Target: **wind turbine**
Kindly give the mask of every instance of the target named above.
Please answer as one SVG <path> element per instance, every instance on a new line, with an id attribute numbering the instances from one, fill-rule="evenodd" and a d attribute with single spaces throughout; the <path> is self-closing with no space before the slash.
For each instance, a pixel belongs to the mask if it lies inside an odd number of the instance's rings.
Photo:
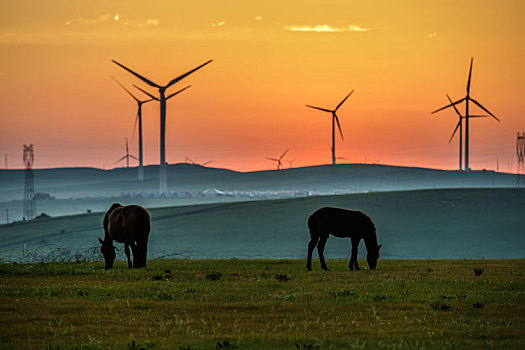
<path id="1" fill-rule="evenodd" d="M 167 84 L 163 86 L 157 84 L 116 61 L 112 59 L 112 62 L 134 75 L 150 86 L 158 88 L 160 97 L 158 98 L 160 102 L 160 158 L 159 191 L 163 193 L 167 192 L 166 171 L 165 142 L 166 120 L 166 103 L 167 99 L 165 95 L 166 90 L 171 86 L 204 66 L 212 62 L 212 59 L 183 74 L 173 79 Z M 173 93 L 170 97 L 174 95 Z"/>
<path id="2" fill-rule="evenodd" d="M 121 84 L 118 80 L 111 76 L 112 79 L 123 89 L 137 102 L 138 108 L 137 114 L 134 125 L 133 134 L 138 121 L 139 131 L 139 161 L 138 176 L 138 180 L 141 181 L 144 179 L 143 160 L 143 141 L 142 134 L 143 136 L 142 129 L 142 105 L 157 98 L 151 98 L 147 100 L 140 100 Z"/>
<path id="3" fill-rule="evenodd" d="M 336 112 L 346 100 L 354 91 L 353 89 L 337 106 L 334 110 L 327 109 L 319 107 L 312 106 L 310 105 L 306 105 L 307 107 L 320 110 L 326 112 L 332 113 L 332 164 L 334 165 L 336 164 L 335 147 L 335 124 L 336 122 L 342 139 L 344 142 L 344 139 L 341 127 Z"/>
<path id="4" fill-rule="evenodd" d="M 462 168 L 462 155 L 463 131 L 462 122 L 465 117 L 459 112 L 459 111 L 454 104 L 453 107 L 456 113 L 459 117 L 459 119 L 457 124 L 449 140 L 449 144 L 451 142 L 456 133 L 459 127 L 459 169 L 461 172 Z M 470 118 L 487 117 L 489 117 L 486 115 L 471 115 Z M 446 96 L 447 98 L 451 104 L 453 103 L 451 99 L 447 93 Z"/>
<path id="5" fill-rule="evenodd" d="M 470 97 L 470 90 L 471 78 L 473 62 L 473 58 L 471 58 L 469 73 L 466 89 L 466 96 L 458 101 L 452 102 L 450 104 L 436 110 L 432 112 L 432 114 L 436 113 L 440 111 L 456 105 L 464 101 L 465 101 L 465 114 L 463 117 L 465 120 L 465 152 L 464 171 L 470 171 L 469 164 L 469 118 L 474 116 L 469 115 L 469 101 L 471 101 L 499 122 L 500 120 L 493 114 L 484 107 L 476 100 Z"/>
<path id="6" fill-rule="evenodd" d="M 288 148 L 285 152 L 283 152 L 279 158 L 275 158 L 265 157 L 267 159 L 277 162 L 277 170 L 280 170 L 282 165 L 282 160 L 284 156 L 289 150 Z"/>
<path id="7" fill-rule="evenodd" d="M 114 163 L 115 164 L 116 164 L 125 159 L 126 159 L 126 167 L 129 168 L 129 158 L 134 158 L 132 159 L 139 160 L 134 156 L 129 154 L 128 147 L 128 140 L 126 137 L 126 154 Z"/>
<path id="8" fill-rule="evenodd" d="M 204 167 L 205 166 L 213 162 L 213 160 L 210 160 L 203 163 L 198 163 L 193 161 L 193 160 L 186 156 L 185 159 L 186 163 L 188 163 L 192 165 L 196 165 Z"/>

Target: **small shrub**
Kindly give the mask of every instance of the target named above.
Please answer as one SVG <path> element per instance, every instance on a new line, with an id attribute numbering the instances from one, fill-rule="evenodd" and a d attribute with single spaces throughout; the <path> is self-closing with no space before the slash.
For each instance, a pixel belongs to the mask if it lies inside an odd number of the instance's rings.
<path id="1" fill-rule="evenodd" d="M 143 344 L 137 344 L 135 340 L 134 340 L 130 343 L 128 343 L 128 350 L 146 350 L 153 349 L 155 346 L 154 342 L 148 341 Z"/>
<path id="2" fill-rule="evenodd" d="M 266 265 L 265 268 L 265 270 L 268 270 L 266 271 L 271 270 L 271 266 Z"/>
<path id="3" fill-rule="evenodd" d="M 152 281 L 159 281 L 163 279 L 163 276 L 159 275 L 155 275 L 153 276 L 152 277 Z"/>
<path id="4" fill-rule="evenodd" d="M 473 269 L 475 276 L 481 276 L 481 275 L 484 271 L 484 269 L 482 268 L 475 268 Z"/>
<path id="5" fill-rule="evenodd" d="M 331 289 L 330 294 L 333 298 L 351 296 L 355 294 L 355 292 L 354 291 L 345 289 L 343 289 L 338 291 L 334 290 L 332 290 Z"/>
<path id="6" fill-rule="evenodd" d="M 461 294 L 457 294 L 456 297 L 458 299 L 464 299 L 468 296 L 464 293 L 459 293 Z"/>
<path id="7" fill-rule="evenodd" d="M 295 342 L 295 345 L 297 349 L 319 349 L 320 347 L 320 345 L 314 343 L 314 342 L 311 341 L 307 343 L 299 343 Z"/>
<path id="8" fill-rule="evenodd" d="M 157 295 L 157 299 L 162 300 L 172 300 L 174 299 L 172 294 L 165 292 L 159 292 Z"/>
<path id="9" fill-rule="evenodd" d="M 434 310 L 441 311 L 450 310 L 451 308 L 451 306 L 445 302 L 442 298 L 439 298 L 439 299 L 431 303 L 430 305 Z"/>
<path id="10" fill-rule="evenodd" d="M 428 268 L 427 271 L 429 273 L 433 272 L 434 270 L 430 268 Z"/>
<path id="11" fill-rule="evenodd" d="M 192 294 L 196 293 L 196 289 L 191 288 L 187 288 L 185 292 L 186 293 Z"/>
<path id="12" fill-rule="evenodd" d="M 386 300 L 386 297 L 382 295 L 376 295 L 378 296 L 373 296 L 373 301 L 377 302 Z"/>
<path id="13" fill-rule="evenodd" d="M 86 291 L 78 291 L 77 294 L 79 297 L 86 297 L 88 296 L 88 292 Z"/>
<path id="14" fill-rule="evenodd" d="M 273 277 L 279 282 L 285 282 L 290 280 L 290 279 L 286 274 L 280 273 L 282 274 L 277 274 Z"/>
<path id="15" fill-rule="evenodd" d="M 485 305 L 479 302 L 477 302 L 473 304 L 473 308 L 474 310 L 483 308 Z"/>
<path id="16" fill-rule="evenodd" d="M 206 279 L 213 281 L 220 280 L 222 278 L 222 274 L 219 272 L 214 272 L 206 275 Z"/>
<path id="17" fill-rule="evenodd" d="M 181 345 L 180 347 L 179 345 L 179 350 L 197 350 L 197 348 L 190 345 Z"/>
<path id="18" fill-rule="evenodd" d="M 219 349 L 234 349 L 238 348 L 238 345 L 233 339 L 227 338 L 222 340 L 217 340 L 216 344 L 216 348 Z"/>
<path id="19" fill-rule="evenodd" d="M 167 269 L 163 271 L 165 272 L 163 273 L 167 274 L 171 274 L 171 270 L 169 269 Z"/>

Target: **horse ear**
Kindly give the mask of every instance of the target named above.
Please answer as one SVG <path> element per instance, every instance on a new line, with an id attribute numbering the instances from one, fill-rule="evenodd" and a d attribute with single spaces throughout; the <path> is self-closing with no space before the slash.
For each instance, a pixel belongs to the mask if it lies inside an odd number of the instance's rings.
<path id="1" fill-rule="evenodd" d="M 380 250 L 382 246 L 382 245 L 381 243 L 378 247 L 378 250 Z"/>
<path id="2" fill-rule="evenodd" d="M 99 242 L 102 244 L 104 244 L 104 242 L 99 236 L 98 238 Z"/>

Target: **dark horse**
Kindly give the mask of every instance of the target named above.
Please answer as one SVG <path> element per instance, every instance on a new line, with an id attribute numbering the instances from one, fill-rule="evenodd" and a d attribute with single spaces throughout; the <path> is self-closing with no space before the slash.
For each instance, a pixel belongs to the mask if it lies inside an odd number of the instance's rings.
<path id="1" fill-rule="evenodd" d="M 360 240 L 363 239 L 367 250 L 367 261 L 370 268 L 375 270 L 381 246 L 377 244 L 377 239 L 375 225 L 369 217 L 360 211 L 349 210 L 337 208 L 325 207 L 318 210 L 311 215 L 308 220 L 308 226 L 310 231 L 311 239 L 308 245 L 308 253 L 307 268 L 311 271 L 311 266 L 312 252 L 317 244 L 318 252 L 322 269 L 328 270 L 324 258 L 324 248 L 327 240 L 330 234 L 336 237 L 343 238 L 347 237 L 351 238 L 352 246 L 352 252 L 349 266 L 350 270 L 360 270 L 357 259 L 358 247 Z"/>
<path id="2" fill-rule="evenodd" d="M 116 256 L 113 241 L 125 244 L 125 252 L 128 262 L 128 267 L 140 268 L 146 266 L 148 237 L 150 232 L 150 216 L 146 209 L 140 206 L 136 205 L 123 206 L 115 202 L 105 215 L 103 223 L 105 234 L 104 241 L 100 237 L 98 241 L 102 244 L 101 251 L 104 257 L 106 266 L 106 270 L 112 268 Z M 130 259 L 130 245 L 133 253 L 133 265 Z"/>

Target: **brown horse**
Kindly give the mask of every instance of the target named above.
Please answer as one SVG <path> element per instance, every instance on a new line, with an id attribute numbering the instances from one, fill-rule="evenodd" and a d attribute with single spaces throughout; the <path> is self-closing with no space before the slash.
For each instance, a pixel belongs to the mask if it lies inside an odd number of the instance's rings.
<path id="1" fill-rule="evenodd" d="M 150 216 L 146 209 L 140 206 L 136 205 L 123 206 L 115 202 L 105 215 L 103 223 L 105 234 L 104 240 L 98 238 L 101 245 L 101 251 L 105 260 L 105 269 L 111 269 L 116 256 L 113 241 L 125 244 L 125 252 L 128 262 L 128 267 L 140 268 L 146 266 L 148 237 L 150 232 Z M 133 253 L 133 264 L 131 263 L 129 246 Z"/>
<path id="2" fill-rule="evenodd" d="M 352 252 L 349 267 L 352 271 L 355 265 L 356 270 L 360 270 L 357 259 L 358 247 L 360 240 L 363 239 L 367 250 L 367 261 L 370 268 L 375 270 L 381 246 L 377 244 L 377 239 L 375 225 L 369 217 L 360 211 L 349 210 L 337 208 L 325 207 L 316 211 L 309 217 L 308 226 L 310 231 L 311 239 L 308 245 L 308 253 L 307 268 L 311 271 L 311 265 L 312 253 L 316 245 L 318 252 L 322 269 L 328 270 L 324 258 L 324 248 L 327 240 L 330 234 L 336 237 L 343 238 L 347 237 L 351 238 L 352 246 Z"/>

